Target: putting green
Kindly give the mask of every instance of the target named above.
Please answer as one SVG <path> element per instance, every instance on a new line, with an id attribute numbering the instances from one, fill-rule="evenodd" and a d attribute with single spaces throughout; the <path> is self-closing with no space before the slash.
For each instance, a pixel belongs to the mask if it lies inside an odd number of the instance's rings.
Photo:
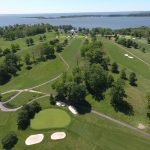
<path id="1" fill-rule="evenodd" d="M 51 108 L 53 109 L 46 109 L 42 111 L 35 115 L 35 118 L 31 120 L 31 125 L 30 125 L 32 129 L 38 130 L 45 129 L 57 128 L 61 128 L 65 127 L 70 124 L 71 120 L 71 119 L 67 112 L 64 111 L 60 109 L 55 109 Z"/>

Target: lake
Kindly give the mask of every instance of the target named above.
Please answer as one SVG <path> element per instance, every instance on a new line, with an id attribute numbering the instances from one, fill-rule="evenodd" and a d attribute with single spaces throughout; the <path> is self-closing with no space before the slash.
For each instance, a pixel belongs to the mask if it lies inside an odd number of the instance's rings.
<path id="1" fill-rule="evenodd" d="M 29 18 L 22 18 L 25 17 L 35 17 L 39 16 L 46 17 L 54 17 L 75 15 L 73 14 L 33 14 L 27 15 L 24 14 L 20 15 L 0 15 L 0 26 L 5 26 L 17 24 L 31 24 L 44 23 L 48 23 L 52 25 L 71 25 L 75 27 L 80 27 L 91 28 L 100 27 L 116 29 L 124 28 L 133 27 L 147 26 L 150 27 L 150 17 L 95 17 L 69 18 L 65 18 L 47 19 Z M 97 13 L 92 13 L 93 14 L 99 14 Z M 91 13 L 87 13 L 87 14 L 91 14 Z M 81 14 L 80 12 L 79 16 Z"/>

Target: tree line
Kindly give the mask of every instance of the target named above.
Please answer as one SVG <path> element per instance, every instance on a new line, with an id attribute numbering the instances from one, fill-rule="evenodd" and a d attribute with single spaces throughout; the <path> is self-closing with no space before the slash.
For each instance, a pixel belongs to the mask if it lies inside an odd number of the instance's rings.
<path id="1" fill-rule="evenodd" d="M 0 37 L 2 37 L 6 40 L 8 41 L 12 41 L 19 38 L 23 38 L 25 37 L 32 36 L 40 34 L 44 34 L 44 33 L 53 31 L 58 32 L 59 30 L 63 30 L 66 33 L 72 29 L 75 29 L 70 25 L 65 25 L 57 26 L 53 26 L 49 24 L 41 24 L 27 25 L 25 24 L 21 25 L 15 24 L 17 25 L 12 25 L 8 26 L 0 27 Z"/>

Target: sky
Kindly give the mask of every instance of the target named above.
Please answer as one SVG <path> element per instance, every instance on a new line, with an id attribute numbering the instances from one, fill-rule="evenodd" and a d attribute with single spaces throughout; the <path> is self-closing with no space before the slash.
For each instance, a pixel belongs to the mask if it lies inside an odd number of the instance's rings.
<path id="1" fill-rule="evenodd" d="M 84 12 L 107 12 L 134 11 L 150 11 L 150 0 L 0 0 L 0 14 L 19 14 L 42 13 L 65 13 Z"/>

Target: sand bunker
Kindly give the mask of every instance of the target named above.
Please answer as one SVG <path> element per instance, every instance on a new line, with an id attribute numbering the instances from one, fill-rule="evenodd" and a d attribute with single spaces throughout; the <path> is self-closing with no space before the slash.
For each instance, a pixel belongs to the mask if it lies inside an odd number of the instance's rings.
<path id="1" fill-rule="evenodd" d="M 133 57 L 132 56 L 128 56 L 128 58 L 133 59 Z"/>
<path id="2" fill-rule="evenodd" d="M 78 114 L 77 110 L 72 106 L 69 106 L 68 109 L 74 114 Z"/>
<path id="3" fill-rule="evenodd" d="M 66 137 L 66 133 L 64 132 L 56 132 L 52 134 L 51 137 L 52 140 L 57 140 L 64 139 Z"/>
<path id="4" fill-rule="evenodd" d="M 139 129 L 145 129 L 146 127 L 141 123 L 139 123 L 138 126 Z"/>
<path id="5" fill-rule="evenodd" d="M 127 58 L 133 59 L 134 57 L 127 55 L 129 54 L 124 54 L 124 56 L 129 57 Z"/>
<path id="6" fill-rule="evenodd" d="M 59 106 L 65 107 L 67 105 L 65 103 L 61 102 L 56 102 L 56 105 Z"/>
<path id="7" fill-rule="evenodd" d="M 30 145 L 37 144 L 42 142 L 44 138 L 44 135 L 42 134 L 35 134 L 37 135 L 32 135 L 27 138 L 25 142 L 26 145 Z"/>

